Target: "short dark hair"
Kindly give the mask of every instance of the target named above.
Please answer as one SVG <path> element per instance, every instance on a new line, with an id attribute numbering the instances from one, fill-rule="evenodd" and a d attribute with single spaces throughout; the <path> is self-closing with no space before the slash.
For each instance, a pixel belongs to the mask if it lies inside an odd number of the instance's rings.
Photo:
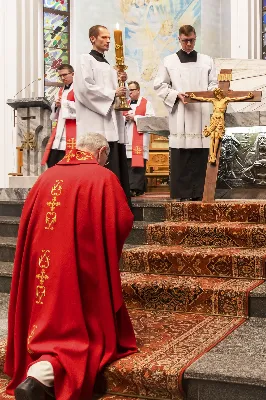
<path id="1" fill-rule="evenodd" d="M 190 25 L 184 25 L 180 27 L 179 32 L 179 36 L 183 34 L 183 35 L 188 36 L 193 33 L 196 35 L 196 32 L 194 27 Z"/>
<path id="2" fill-rule="evenodd" d="M 96 39 L 99 34 L 99 29 L 101 28 L 108 29 L 105 26 L 101 25 L 96 25 L 92 26 L 89 30 L 89 37 L 90 39 L 93 35 Z"/>
<path id="3" fill-rule="evenodd" d="M 69 64 L 62 64 L 57 68 L 57 72 L 58 71 L 65 69 L 68 69 L 69 72 L 72 73 L 74 72 L 74 68 Z"/>
<path id="4" fill-rule="evenodd" d="M 140 86 L 138 82 L 136 81 L 130 81 L 129 83 L 128 81 L 128 86 L 132 84 L 134 84 L 136 87 L 136 89 L 140 90 Z"/>

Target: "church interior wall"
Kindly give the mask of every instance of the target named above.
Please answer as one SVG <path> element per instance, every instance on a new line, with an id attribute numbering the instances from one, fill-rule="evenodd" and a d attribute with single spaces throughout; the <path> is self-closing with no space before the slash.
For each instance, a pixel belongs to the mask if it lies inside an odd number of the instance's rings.
<path id="1" fill-rule="evenodd" d="M 17 140 L 16 127 L 14 127 L 14 115 L 13 110 L 6 103 L 7 99 L 18 98 L 43 96 L 44 75 L 43 68 L 43 39 L 42 16 L 42 0 L 9 0 L 0 2 L 0 49 L 3 61 L 0 65 L 0 71 L 3 84 L 0 96 L 0 115 L 3 132 L 0 136 L 0 187 L 8 187 L 8 173 L 12 172 L 16 172 L 16 166 L 17 156 L 16 152 Z"/>

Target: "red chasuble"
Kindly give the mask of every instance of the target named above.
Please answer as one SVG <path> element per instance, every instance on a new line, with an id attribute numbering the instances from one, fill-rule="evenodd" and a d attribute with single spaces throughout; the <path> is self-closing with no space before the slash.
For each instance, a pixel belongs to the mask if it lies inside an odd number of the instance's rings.
<path id="1" fill-rule="evenodd" d="M 69 151 L 71 153 L 76 146 L 76 119 L 66 119 L 65 123 L 66 135 L 66 155 Z M 45 150 L 41 163 L 41 165 L 45 165 L 46 164 L 49 157 L 50 152 L 56 135 L 57 125 L 52 129 L 52 132 L 47 144 Z M 74 92 L 73 90 L 74 89 L 70 90 L 67 96 L 67 100 L 71 101 L 75 101 Z M 63 88 L 60 88 L 59 93 L 59 97 L 61 97 L 63 92 Z"/>
<path id="2" fill-rule="evenodd" d="M 122 296 L 120 276 L 118 265 L 123 245 L 132 227 L 133 216 L 128 206 L 126 198 L 117 178 L 111 171 L 99 165 L 90 153 L 76 151 L 65 156 L 62 161 L 42 174 L 30 192 L 23 209 L 19 230 L 10 298 L 7 353 L 5 371 L 12 378 L 6 393 L 13 394 L 16 387 L 25 379 L 29 365 L 37 361 L 46 360 L 52 363 L 55 374 L 55 394 L 57 400 L 91 400 L 96 375 L 106 364 L 137 351 L 134 333 Z"/>

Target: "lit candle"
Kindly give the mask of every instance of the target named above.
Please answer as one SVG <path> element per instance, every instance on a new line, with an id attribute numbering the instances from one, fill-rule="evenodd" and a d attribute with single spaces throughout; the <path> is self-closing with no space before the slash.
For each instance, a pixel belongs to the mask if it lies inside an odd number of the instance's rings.
<path id="1" fill-rule="evenodd" d="M 123 65 L 124 63 L 123 47 L 122 30 L 119 30 L 119 25 L 117 22 L 116 26 L 116 30 L 114 31 L 115 49 L 116 61 L 117 65 Z"/>

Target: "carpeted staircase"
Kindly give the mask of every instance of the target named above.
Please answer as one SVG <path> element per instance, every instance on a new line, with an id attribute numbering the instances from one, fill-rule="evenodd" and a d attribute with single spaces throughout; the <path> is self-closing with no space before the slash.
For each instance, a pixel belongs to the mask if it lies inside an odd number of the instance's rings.
<path id="1" fill-rule="evenodd" d="M 261 323 L 261 336 L 266 325 L 262 317 L 266 316 L 266 292 L 262 284 L 265 277 L 266 235 L 266 202 L 216 202 L 212 204 L 167 202 L 150 203 L 139 200 L 134 203 L 134 211 L 137 221 L 125 247 L 121 263 L 123 292 L 136 332 L 139 352 L 112 364 L 98 377 L 95 396 L 115 400 L 139 398 L 152 399 L 225 400 L 229 399 L 258 400 L 266 398 L 266 383 L 251 382 L 252 391 L 244 387 L 252 375 L 236 379 L 233 363 L 241 366 L 250 357 L 256 361 L 256 352 L 266 352 L 266 346 L 256 349 L 247 347 L 242 343 L 234 360 L 230 359 L 227 348 L 219 363 L 226 359 L 226 365 L 231 367 L 225 378 L 211 373 L 218 370 L 216 349 L 222 354 L 224 345 L 228 344 L 231 354 L 239 343 L 238 331 L 243 337 L 252 324 L 258 329 L 258 319 Z M 9 289 L 19 211 L 8 212 L 0 220 L 0 291 L 6 293 Z M 0 384 L 0 399 L 11 398 L 3 393 L 7 380 L 3 375 Z M 2 371 L 5 349 L 3 340 L 0 349 L 0 371 Z M 256 318 L 242 325 L 250 314 L 248 308 Z M 199 361 L 192 365 L 202 354 L 206 354 Z M 219 384 L 227 384 L 226 389 L 221 389 Z M 226 339 L 207 354 L 207 352 L 224 339 Z M 215 354 L 211 362 L 205 360 Z M 243 361 L 238 359 L 238 353 L 242 355 Z M 235 341 L 233 346 L 230 341 Z"/>

